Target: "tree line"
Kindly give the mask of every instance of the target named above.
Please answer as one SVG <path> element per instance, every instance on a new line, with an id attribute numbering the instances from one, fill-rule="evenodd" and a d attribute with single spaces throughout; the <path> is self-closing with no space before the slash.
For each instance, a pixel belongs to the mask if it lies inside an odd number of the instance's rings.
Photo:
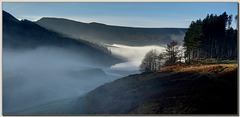
<path id="1" fill-rule="evenodd" d="M 172 41 L 166 46 L 164 51 L 160 53 L 154 49 L 149 51 L 145 56 L 140 66 L 140 71 L 144 72 L 160 70 L 162 67 L 174 65 L 178 62 L 182 62 L 182 59 L 184 59 L 186 63 L 191 63 L 191 59 L 208 59 L 212 58 L 220 60 L 235 60 L 238 58 L 237 53 L 238 53 L 237 38 L 237 32 L 238 34 L 237 27 L 234 30 L 231 26 L 233 19 L 233 15 L 227 15 L 225 11 L 224 13 L 218 16 L 212 14 L 207 16 L 203 20 L 199 19 L 195 21 L 192 21 L 185 35 L 184 40 L 183 48 L 178 48 L 180 47 L 177 41 Z M 237 23 L 238 18 L 237 14 L 234 18 Z"/>
<path id="2" fill-rule="evenodd" d="M 233 29 L 231 26 L 233 20 L 233 16 L 231 15 L 227 15 L 225 11 L 224 13 L 218 16 L 216 15 L 210 14 L 212 15 L 207 15 L 207 17 L 202 20 L 200 19 L 191 23 L 186 33 L 184 38 L 184 42 L 183 46 L 185 47 L 185 55 L 188 59 L 189 63 L 191 59 L 207 59 L 211 58 L 220 59 L 237 59 L 237 29 Z M 235 20 L 237 21 L 237 16 L 235 16 Z"/>

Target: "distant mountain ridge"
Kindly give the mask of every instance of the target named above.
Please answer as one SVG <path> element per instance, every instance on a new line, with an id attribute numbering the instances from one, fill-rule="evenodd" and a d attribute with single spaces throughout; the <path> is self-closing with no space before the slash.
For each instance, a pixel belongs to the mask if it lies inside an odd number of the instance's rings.
<path id="1" fill-rule="evenodd" d="M 110 53 L 107 48 L 82 40 L 78 40 L 67 37 L 65 37 L 61 34 L 44 28 L 33 22 L 26 20 L 22 20 L 20 21 L 10 14 L 2 10 L 3 14 L 3 49 L 6 50 L 5 48 L 19 50 L 29 49 L 33 49 L 42 46 L 54 46 L 63 48 L 72 49 L 73 51 L 80 52 L 85 54 L 90 58 L 95 58 L 93 59 L 100 58 L 96 61 L 98 61 L 105 64 L 111 65 L 120 62 L 121 60 L 111 55 L 111 51 Z"/>
<path id="2" fill-rule="evenodd" d="M 71 20 L 62 18 L 54 18 L 44 17 L 39 20 L 36 23 L 46 28 L 63 34 L 74 38 L 79 39 L 79 38 L 93 42 L 109 44 L 120 44 L 132 46 L 158 45 L 164 45 L 172 40 L 178 40 L 181 44 L 187 29 L 185 28 L 137 28 L 129 27 L 113 26 L 94 22 L 90 23 L 84 23 Z"/>

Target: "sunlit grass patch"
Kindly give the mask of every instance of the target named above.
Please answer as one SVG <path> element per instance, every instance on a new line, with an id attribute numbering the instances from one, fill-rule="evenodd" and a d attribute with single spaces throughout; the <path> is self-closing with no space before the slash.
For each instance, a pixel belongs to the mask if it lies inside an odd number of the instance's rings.
<path id="1" fill-rule="evenodd" d="M 179 70 L 178 70 L 174 72 L 179 72 L 194 73 L 198 73 L 204 75 L 211 75 L 211 76 L 216 78 L 218 76 L 222 75 L 227 74 L 229 73 L 237 70 L 238 66 L 237 64 L 218 64 L 216 65 L 207 65 L 193 66 L 183 67 Z"/>
<path id="2" fill-rule="evenodd" d="M 189 65 L 183 64 L 182 65 L 176 64 L 178 65 L 164 67 L 164 68 L 158 71 L 159 72 L 168 72 L 181 73 L 185 72 L 186 73 L 199 73 L 204 75 L 205 74 L 209 74 L 214 75 L 216 76 L 225 74 L 231 72 L 235 70 L 237 70 L 238 66 L 238 64 L 212 64 L 208 65 L 198 64 Z"/>
<path id="3" fill-rule="evenodd" d="M 213 59 L 193 59 L 190 61 L 194 64 L 198 63 L 205 64 L 237 64 L 237 60 L 220 60 L 212 58 Z"/>

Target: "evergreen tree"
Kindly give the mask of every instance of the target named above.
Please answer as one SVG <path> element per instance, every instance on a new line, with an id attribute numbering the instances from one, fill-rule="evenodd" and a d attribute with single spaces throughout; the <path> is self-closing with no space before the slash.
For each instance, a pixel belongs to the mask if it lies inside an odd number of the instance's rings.
<path id="1" fill-rule="evenodd" d="M 191 23 L 189 28 L 184 38 L 184 43 L 183 45 L 185 48 L 186 49 L 185 56 L 189 58 L 188 59 L 189 61 L 192 57 L 193 58 L 199 57 L 200 51 L 200 46 L 199 48 L 200 44 L 202 35 L 202 22 L 200 19 L 195 22 L 194 21 Z"/>
<path id="2" fill-rule="evenodd" d="M 194 58 L 203 59 L 213 58 L 220 59 L 237 59 L 237 30 L 235 30 L 231 27 L 232 21 L 232 15 L 228 16 L 225 11 L 224 13 L 218 16 L 213 14 L 209 15 L 208 15 L 202 20 L 193 21 L 190 25 L 188 30 L 184 38 L 184 42 L 185 54 L 189 61 Z"/>
<path id="3" fill-rule="evenodd" d="M 179 46 L 177 41 L 171 41 L 168 45 L 167 43 L 166 52 L 166 56 L 167 60 L 166 61 L 165 66 L 170 66 L 176 64 L 177 60 L 178 60 Z"/>
<path id="4" fill-rule="evenodd" d="M 236 15 L 234 19 L 235 19 L 236 25 L 236 29 L 238 29 L 238 15 Z"/>

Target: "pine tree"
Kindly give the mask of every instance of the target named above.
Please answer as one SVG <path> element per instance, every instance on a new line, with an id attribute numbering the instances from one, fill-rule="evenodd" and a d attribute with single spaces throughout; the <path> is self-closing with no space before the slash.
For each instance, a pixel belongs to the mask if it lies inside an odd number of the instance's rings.
<path id="1" fill-rule="evenodd" d="M 175 41 L 171 41 L 168 45 L 167 43 L 166 52 L 166 56 L 167 60 L 166 61 L 165 66 L 170 66 L 176 64 L 176 63 L 178 59 L 179 47 L 178 42 L 174 40 Z"/>

